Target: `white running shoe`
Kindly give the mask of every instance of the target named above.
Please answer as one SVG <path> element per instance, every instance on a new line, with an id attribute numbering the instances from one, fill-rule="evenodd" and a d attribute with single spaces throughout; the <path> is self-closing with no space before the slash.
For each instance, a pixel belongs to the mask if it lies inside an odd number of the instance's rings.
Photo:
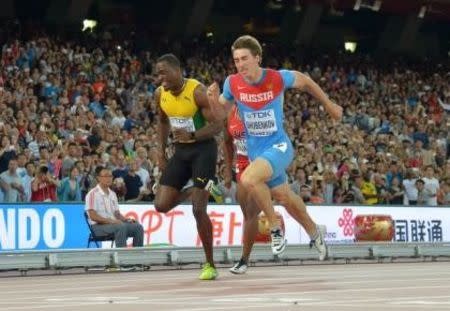
<path id="1" fill-rule="evenodd" d="M 271 230 L 271 244 L 272 252 L 274 255 L 278 255 L 284 252 L 287 242 L 284 237 L 284 235 L 281 229 L 282 228 L 277 228 L 273 230 Z"/>
<path id="2" fill-rule="evenodd" d="M 229 269 L 230 272 L 234 274 L 245 274 L 248 268 L 248 266 L 247 262 L 241 259 L 241 260 L 237 262 L 234 266 Z"/>
<path id="3" fill-rule="evenodd" d="M 320 225 L 318 227 L 318 236 L 315 240 L 311 240 L 310 243 L 310 249 L 313 245 L 318 250 L 319 254 L 319 260 L 322 261 L 326 259 L 328 255 L 328 252 L 326 244 L 324 240 L 324 237 L 326 233 L 326 226 Z"/>

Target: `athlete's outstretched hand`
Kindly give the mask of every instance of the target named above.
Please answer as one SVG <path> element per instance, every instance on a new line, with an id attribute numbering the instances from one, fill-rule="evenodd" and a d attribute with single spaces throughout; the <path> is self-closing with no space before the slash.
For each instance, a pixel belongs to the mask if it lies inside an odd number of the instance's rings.
<path id="1" fill-rule="evenodd" d="M 343 114 L 343 108 L 339 105 L 335 103 L 332 103 L 331 106 L 328 111 L 332 118 L 337 121 L 341 121 Z"/>
<path id="2" fill-rule="evenodd" d="M 213 82 L 207 89 L 207 95 L 210 106 L 217 107 L 219 104 L 220 106 L 219 100 L 220 92 L 220 88 L 217 82 Z"/>

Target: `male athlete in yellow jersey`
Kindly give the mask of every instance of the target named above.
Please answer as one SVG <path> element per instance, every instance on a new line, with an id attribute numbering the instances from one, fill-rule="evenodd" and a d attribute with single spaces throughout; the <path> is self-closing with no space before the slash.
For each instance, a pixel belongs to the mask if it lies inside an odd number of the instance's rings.
<path id="1" fill-rule="evenodd" d="M 217 271 L 214 265 L 212 249 L 213 245 L 212 232 L 212 225 L 206 210 L 209 194 L 206 189 L 208 184 L 212 182 L 215 176 L 217 153 L 217 146 L 214 136 L 222 131 L 222 123 L 206 123 L 211 119 L 205 86 L 196 80 L 183 78 L 179 60 L 172 54 L 166 54 L 157 59 L 156 70 L 158 78 L 161 82 L 161 86 L 155 91 L 155 96 L 159 109 L 158 135 L 159 143 L 159 165 L 162 170 L 162 175 L 160 181 L 160 186 L 156 194 L 155 207 L 157 211 L 166 213 L 176 206 L 184 195 L 181 191 L 190 178 L 194 183 L 192 194 L 193 213 L 197 223 L 197 229 L 205 251 L 206 261 L 199 278 L 203 280 L 211 280 L 217 278 Z M 172 132 L 175 148 L 175 152 L 168 162 L 165 151 L 170 130 Z"/>

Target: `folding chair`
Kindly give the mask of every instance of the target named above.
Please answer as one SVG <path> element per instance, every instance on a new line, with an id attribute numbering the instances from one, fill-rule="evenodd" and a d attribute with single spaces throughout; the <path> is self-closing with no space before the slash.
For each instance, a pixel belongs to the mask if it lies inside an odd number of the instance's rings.
<path id="1" fill-rule="evenodd" d="M 100 246 L 98 242 L 107 241 L 111 241 L 111 248 L 113 247 L 115 240 L 114 234 L 100 235 L 96 235 L 90 223 L 89 222 L 89 216 L 87 212 L 88 211 L 84 211 L 84 217 L 90 232 L 89 234 L 87 248 L 89 248 L 91 243 L 94 241 L 98 249 Z"/>

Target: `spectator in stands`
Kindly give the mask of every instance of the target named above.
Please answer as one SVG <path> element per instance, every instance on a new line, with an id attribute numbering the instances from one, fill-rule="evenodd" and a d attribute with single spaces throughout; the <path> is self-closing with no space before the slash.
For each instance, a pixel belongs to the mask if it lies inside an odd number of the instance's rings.
<path id="1" fill-rule="evenodd" d="M 77 144 L 74 142 L 70 142 L 68 145 L 68 153 L 63 159 L 62 166 L 61 171 L 62 169 L 62 177 L 65 177 L 69 175 L 70 170 L 75 164 L 79 159 L 78 160 L 77 153 Z"/>
<path id="2" fill-rule="evenodd" d="M 417 180 L 416 180 L 415 184 L 417 191 L 418 195 L 417 200 L 417 205 L 425 206 L 430 204 L 429 203 L 429 202 L 432 197 L 431 194 L 428 189 L 425 188 L 425 183 L 423 179 L 419 179 Z"/>
<path id="3" fill-rule="evenodd" d="M 450 206 L 450 177 L 448 177 L 442 181 L 440 189 L 441 189 L 440 194 L 438 200 L 439 200 L 439 204 L 442 205 Z"/>
<path id="4" fill-rule="evenodd" d="M 50 173 L 47 166 L 40 166 L 36 172 L 36 176 L 33 180 L 31 184 L 32 193 L 31 196 L 31 202 L 57 202 L 56 190 L 59 185 L 59 181 L 53 176 Z"/>
<path id="5" fill-rule="evenodd" d="M 34 178 L 35 170 L 35 165 L 33 162 L 29 162 L 25 164 L 26 170 L 26 174 L 22 178 L 22 184 L 24 189 L 24 193 L 23 202 L 29 202 L 31 201 L 32 191 L 32 182 Z"/>
<path id="6" fill-rule="evenodd" d="M 375 185 L 371 180 L 371 174 L 368 172 L 366 172 L 363 178 L 363 181 L 360 189 L 365 199 L 365 203 L 370 205 L 377 204 L 378 202 L 378 195 L 377 190 Z"/>
<path id="7" fill-rule="evenodd" d="M 437 195 L 439 191 L 439 183 L 438 179 L 434 177 L 434 169 L 432 165 L 425 167 L 425 171 L 424 176 L 422 179 L 425 183 L 425 189 L 426 189 L 429 196 L 428 200 L 426 204 L 430 205 L 431 206 L 436 206 L 437 204 Z"/>
<path id="8" fill-rule="evenodd" d="M 296 170 L 295 176 L 295 180 L 291 183 L 290 188 L 291 186 L 292 191 L 298 195 L 300 195 L 301 191 L 301 187 L 307 183 L 307 180 L 304 169 L 300 168 Z"/>
<path id="9" fill-rule="evenodd" d="M 113 170 L 113 174 L 114 178 L 124 178 L 128 173 L 128 167 L 126 161 L 125 155 L 123 151 L 124 150 L 119 150 L 117 156 L 117 161 L 116 165 Z"/>
<path id="10" fill-rule="evenodd" d="M 14 145 L 12 145 L 10 140 L 8 136 L 2 136 L 1 140 L 0 155 L 0 173 L 1 173 L 5 172 L 8 168 L 9 163 L 10 159 L 16 158 L 16 150 Z M 0 128 L 5 126 L 1 124 L 4 122 L 0 121 Z"/>
<path id="11" fill-rule="evenodd" d="M 40 160 L 39 147 L 46 146 L 49 156 L 47 166 L 51 173 L 60 179 L 66 177 L 74 162 L 84 155 L 85 171 L 80 170 L 82 197 L 96 184 L 92 172 L 99 163 L 94 163 L 96 158 L 109 168 L 118 167 L 117 157 L 125 159 L 137 156 L 153 181 L 160 172 L 155 160 L 155 123 L 153 119 L 157 108 L 151 99 L 157 86 L 150 72 L 159 48 L 154 46 L 151 51 L 145 51 L 141 66 L 135 61 L 135 55 L 128 49 L 106 55 L 100 49 L 109 47 L 94 37 L 85 38 L 83 43 L 65 44 L 75 38 L 62 41 L 40 31 L 39 38 L 32 38 L 36 43 L 12 39 L 4 45 L 0 81 L 0 173 L 7 170 L 9 158 L 24 153 L 26 162 Z M 297 171 L 301 168 L 307 176 L 312 175 L 315 165 L 321 175 L 326 168 L 336 173 L 335 196 L 342 197 L 353 183 L 343 178 L 345 172 L 356 168 L 363 175 L 372 170 L 379 174 L 387 174 L 386 186 L 390 192 L 394 174 L 399 177 L 401 185 L 405 169 L 417 168 L 421 173 L 428 164 L 434 167 L 434 176 L 442 186 L 445 177 L 450 175 L 449 120 L 450 112 L 450 92 L 446 67 L 432 66 L 432 62 L 396 62 L 396 66 L 386 66 L 357 54 L 335 53 L 324 57 L 320 52 L 310 56 L 305 55 L 299 63 L 293 58 L 287 63 L 294 68 L 300 67 L 315 80 L 329 95 L 345 107 L 344 124 L 325 125 L 323 114 L 305 94 L 292 90 L 285 93 L 286 127 L 296 147 L 296 155 L 303 155 L 292 167 L 290 180 L 294 179 Z M 186 61 L 186 73 L 208 85 L 213 80 L 221 80 L 233 71 L 233 65 L 228 58 L 216 53 L 222 47 L 198 42 L 183 51 Z M 278 49 L 267 52 L 266 63 L 270 66 L 279 67 L 290 51 Z M 416 176 L 405 184 L 405 203 L 417 201 Z M 25 171 L 20 157 L 18 173 L 22 178 Z M 324 198 L 328 201 L 330 192 L 322 186 Z M 64 163 L 63 173 L 59 174 L 60 162 L 71 158 Z M 378 162 L 382 158 L 390 165 L 387 171 L 382 163 Z M 126 169 L 117 173 L 124 178 L 127 173 Z M 222 159 L 218 164 L 220 173 L 224 164 Z M 75 144 L 76 150 L 66 145 L 71 142 Z M 24 57 L 23 48 L 27 52 L 28 60 Z M 62 143 L 62 148 L 58 148 L 58 138 Z M 81 155 L 80 150 L 82 145 L 86 148 Z M 391 162 L 397 162 L 397 167 L 393 168 Z M 272 48 L 268 41 L 266 49 Z M 356 64 L 351 69 L 348 63 Z"/>
<path id="12" fill-rule="evenodd" d="M 79 171 L 77 166 L 73 166 L 70 171 L 69 176 L 62 179 L 58 188 L 57 191 L 59 201 L 66 202 L 81 202 L 81 189 L 79 181 Z"/>
<path id="13" fill-rule="evenodd" d="M 396 176 L 395 175 L 391 181 L 391 186 L 388 190 L 389 194 L 388 199 L 388 203 L 390 204 L 401 205 L 403 204 L 404 196 L 404 192 L 400 185 L 400 179 Z"/>
<path id="14" fill-rule="evenodd" d="M 143 226 L 137 222 L 137 220 L 125 218 L 119 211 L 118 200 L 117 196 L 111 188 L 113 175 L 110 169 L 98 167 L 96 172 L 98 182 L 97 186 L 89 191 L 86 197 L 86 204 L 85 209 L 89 216 L 89 220 L 95 233 L 99 235 L 114 234 L 116 247 L 126 247 L 126 241 L 128 237 L 133 237 L 133 247 L 139 247 L 143 246 Z"/>
<path id="15" fill-rule="evenodd" d="M 23 201 L 24 197 L 24 188 L 21 182 L 21 180 L 17 172 L 17 158 L 10 158 L 8 166 L 8 170 L 0 174 L 0 178 L 1 182 L 0 183 L 2 190 L 4 194 L 4 202 L 12 203 L 15 202 L 19 202 Z"/>
<path id="16" fill-rule="evenodd" d="M 144 184 L 142 182 L 140 177 L 137 173 L 138 165 L 135 159 L 129 160 L 129 166 L 128 173 L 124 178 L 125 187 L 126 187 L 125 201 L 134 200 L 139 200 L 143 195 L 143 190 L 141 195 L 141 189 L 142 188 Z"/>

